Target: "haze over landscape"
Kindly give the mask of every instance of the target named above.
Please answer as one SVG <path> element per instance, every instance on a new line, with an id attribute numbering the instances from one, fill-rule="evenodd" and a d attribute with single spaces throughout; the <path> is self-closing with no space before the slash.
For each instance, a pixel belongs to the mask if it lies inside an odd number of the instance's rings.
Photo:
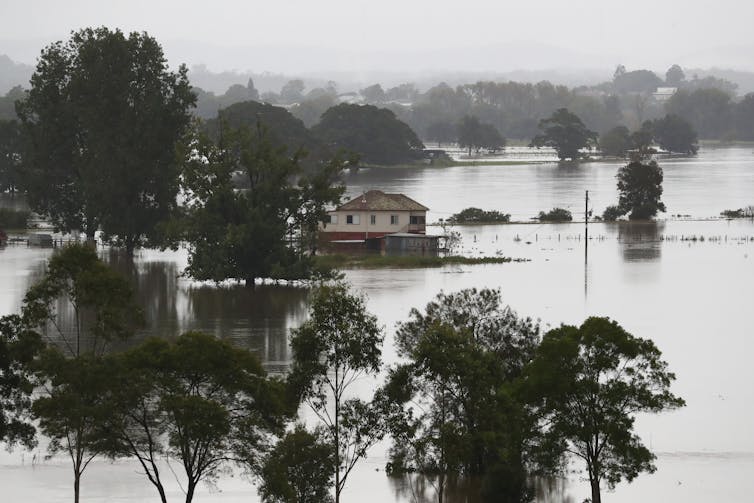
<path id="1" fill-rule="evenodd" d="M 160 41 L 171 64 L 206 65 L 211 72 L 278 73 L 314 79 L 334 80 L 347 88 L 378 81 L 387 86 L 412 80 L 421 89 L 443 80 L 468 82 L 480 79 L 531 81 L 548 80 L 569 85 L 589 85 L 609 79 L 617 64 L 663 72 L 674 63 L 703 75 L 710 68 L 754 71 L 749 21 L 754 17 L 754 4 L 735 0 L 672 2 L 635 1 L 631 2 L 584 0 L 577 2 L 496 2 L 473 0 L 460 4 L 448 2 L 349 1 L 219 2 L 107 2 L 75 0 L 67 2 L 41 1 L 29 3 L 7 2 L 0 7 L 0 53 L 23 65 L 34 65 L 40 50 L 53 41 L 66 39 L 71 31 L 87 26 L 106 26 L 127 31 L 146 31 Z M 7 69 L 0 82 L 0 93 L 20 82 L 7 82 Z M 206 90 L 223 93 L 225 81 L 215 89 L 205 85 Z M 32 68 L 24 68 L 18 75 L 27 76 Z"/>

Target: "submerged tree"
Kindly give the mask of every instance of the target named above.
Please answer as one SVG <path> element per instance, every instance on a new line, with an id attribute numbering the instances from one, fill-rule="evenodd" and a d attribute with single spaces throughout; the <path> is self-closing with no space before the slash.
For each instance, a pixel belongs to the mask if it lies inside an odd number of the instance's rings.
<path id="1" fill-rule="evenodd" d="M 616 176 L 618 180 L 617 185 L 619 196 L 618 206 L 623 214 L 628 213 L 630 219 L 646 219 L 654 217 L 658 211 L 666 211 L 665 205 L 660 199 L 663 192 L 662 184 L 663 180 L 663 171 L 655 161 L 644 162 L 640 161 L 632 161 L 627 165 L 620 168 Z"/>
<path id="2" fill-rule="evenodd" d="M 580 149 L 589 148 L 597 142 L 597 134 L 586 127 L 579 117 L 564 108 L 560 108 L 548 118 L 540 120 L 539 128 L 543 133 L 533 138 L 530 146 L 539 148 L 544 146 L 554 148 L 561 161 L 567 159 L 577 160 L 580 156 Z"/>
<path id="3" fill-rule="evenodd" d="M 75 502 L 79 500 L 81 478 L 91 460 L 106 451 L 102 434 L 102 425 L 110 410 L 107 393 L 112 379 L 111 369 L 101 359 L 113 339 L 125 339 L 131 335 L 140 322 L 141 315 L 133 300 L 132 290 L 126 279 L 112 270 L 99 260 L 94 249 L 87 246 L 73 245 L 65 248 L 54 255 L 42 280 L 28 290 L 22 309 L 23 325 L 46 335 L 48 347 L 33 364 L 40 384 L 40 391 L 32 405 L 33 415 L 39 422 L 41 431 L 51 440 L 49 447 L 50 453 L 67 452 L 73 464 Z"/>
<path id="4" fill-rule="evenodd" d="M 339 503 L 341 493 L 354 466 L 367 455 L 367 451 L 387 433 L 386 417 L 380 401 L 370 402 L 347 396 L 358 378 L 378 373 L 380 367 L 383 336 L 375 317 L 367 312 L 364 299 L 349 292 L 346 284 L 336 284 L 329 286 L 322 286 L 314 292 L 310 309 L 310 318 L 294 331 L 291 341 L 294 358 L 293 370 L 289 379 L 298 387 L 303 398 L 324 427 L 324 435 L 334 457 L 334 484 L 335 502 Z"/>
<path id="5" fill-rule="evenodd" d="M 338 205 L 345 187 L 334 184 L 346 163 L 338 158 L 319 166 L 314 173 L 304 174 L 298 159 L 304 154 L 299 151 L 289 155 L 284 147 L 274 147 L 267 140 L 260 124 L 256 132 L 243 128 L 224 132 L 217 145 L 203 137 L 195 143 L 184 173 L 186 214 L 178 236 L 189 244 L 189 263 L 186 272 L 195 279 L 221 281 L 230 278 L 242 280 L 252 286 L 258 278 L 301 279 L 310 277 L 313 271 L 312 255 L 316 248 L 316 234 L 318 223 L 324 219 L 326 205 Z M 238 189 L 234 178 L 238 174 L 246 188 Z"/>
<path id="6" fill-rule="evenodd" d="M 169 71 L 162 49 L 155 39 L 144 33 L 128 34 L 103 28 L 76 31 L 66 43 L 56 42 L 43 50 L 33 76 L 28 97 L 17 106 L 25 148 L 23 158 L 23 184 L 33 209 L 49 217 L 54 225 L 62 231 L 82 230 L 91 238 L 99 228 L 107 238 L 131 252 L 137 247 L 160 239 L 156 225 L 167 218 L 175 208 L 178 189 L 179 164 L 174 147 L 182 139 L 190 120 L 189 108 L 194 105 L 195 96 L 190 90 L 186 68 L 182 65 L 177 73 Z"/>
<path id="7" fill-rule="evenodd" d="M 329 503 L 333 501 L 330 491 L 334 474 L 334 459 L 332 447 L 324 440 L 321 430 L 310 432 L 302 425 L 297 425 L 294 430 L 286 434 L 277 444 L 265 459 L 261 472 L 262 482 L 259 489 L 263 503 Z"/>
<path id="8" fill-rule="evenodd" d="M 522 402 L 515 395 L 516 383 L 528 361 L 532 358 L 539 339 L 539 326 L 530 319 L 520 318 L 508 307 L 502 305 L 499 291 L 469 289 L 453 294 L 440 294 L 428 304 L 424 314 L 413 308 L 409 320 L 399 325 L 396 337 L 399 354 L 407 362 L 392 369 L 383 393 L 403 408 L 402 421 L 392 421 L 394 439 L 389 469 L 394 473 L 415 472 L 434 478 L 438 502 L 443 502 L 447 481 L 466 476 L 481 476 L 495 492 L 490 501 L 525 501 L 529 490 L 526 480 L 525 455 L 527 445 L 535 433 L 532 421 Z M 506 474 L 503 480 L 492 483 L 502 472 Z"/>
<path id="9" fill-rule="evenodd" d="M 669 152 L 674 152 L 683 153 L 691 155 L 696 154 L 699 148 L 697 134 L 690 123 L 681 117 L 674 115 L 666 115 L 664 118 L 653 121 L 653 125 L 654 139 L 661 148 Z"/>
<path id="10" fill-rule="evenodd" d="M 185 474 L 185 502 L 190 503 L 200 481 L 213 480 L 228 463 L 237 463 L 257 473 L 262 465 L 263 452 L 268 449 L 273 435 L 281 432 L 285 419 L 295 412 L 296 407 L 289 404 L 283 383 L 267 377 L 258 360 L 247 350 L 237 348 L 210 335 L 190 332 L 180 336 L 175 342 L 154 338 L 127 352 L 110 358 L 111 380 L 109 407 L 102 436 L 108 443 L 106 452 L 112 456 L 129 456 L 137 459 L 149 481 L 155 486 L 163 503 L 166 498 L 159 462 L 166 457 L 178 461 Z"/>
<path id="11" fill-rule="evenodd" d="M 588 319 L 579 327 L 565 325 L 550 331 L 545 335 L 534 359 L 527 371 L 527 385 L 538 400 L 550 447 L 556 450 L 562 450 L 583 460 L 586 466 L 591 487 L 591 503 L 600 503 L 602 483 L 611 488 L 622 480 L 631 481 L 642 472 L 655 472 L 654 456 L 633 431 L 635 414 L 642 412 L 659 412 L 684 406 L 684 401 L 670 392 L 670 385 L 675 378 L 652 341 L 634 337 L 612 320 L 593 317 Z"/>

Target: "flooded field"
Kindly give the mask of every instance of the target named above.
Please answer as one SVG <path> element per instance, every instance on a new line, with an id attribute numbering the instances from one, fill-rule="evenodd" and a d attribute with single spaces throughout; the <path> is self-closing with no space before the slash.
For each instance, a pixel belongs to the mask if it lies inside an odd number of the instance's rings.
<path id="1" fill-rule="evenodd" d="M 436 293 L 470 287 L 500 287 L 504 300 L 522 315 L 540 318 L 545 326 L 580 322 L 589 315 L 610 316 L 636 336 L 653 339 L 678 377 L 673 390 L 688 402 L 684 410 L 638 418 L 637 432 L 658 455 L 656 474 L 642 475 L 632 484 L 621 484 L 604 500 L 625 503 L 639 501 L 750 501 L 754 492 L 754 399 L 752 354 L 754 350 L 754 221 L 716 219 L 720 211 L 754 204 L 754 155 L 749 147 L 704 149 L 698 157 L 661 160 L 668 214 L 655 224 L 590 224 L 586 263 L 583 223 L 510 225 L 461 227 L 463 252 L 470 255 L 500 254 L 530 261 L 491 265 L 451 266 L 435 269 L 363 269 L 346 271 L 347 280 L 368 295 L 368 304 L 386 330 L 385 363 L 396 362 L 392 339 L 396 322 L 406 319 L 410 307 L 423 307 Z M 284 370 L 290 359 L 286 335 L 305 319 L 307 292 L 304 288 L 264 285 L 252 291 L 241 287 L 197 284 L 178 276 L 186 264 L 185 252 L 141 251 L 133 264 L 103 250 L 103 257 L 132 278 L 148 320 L 148 331 L 170 335 L 197 328 L 230 339 L 255 351 L 271 371 Z M 522 221 L 555 206 L 570 208 L 577 219 L 583 210 L 584 191 L 589 189 L 595 215 L 617 200 L 614 177 L 619 163 L 592 162 L 574 166 L 538 165 L 365 170 L 347 177 L 349 195 L 372 189 L 404 193 L 429 207 L 430 223 L 469 206 L 505 211 Z M 71 483 L 69 461 L 63 457 L 45 460 L 42 447 L 33 453 L 0 452 L 0 484 L 8 501 L 68 501 Z M 153 501 L 155 496 L 134 462 L 95 461 L 82 482 L 82 501 Z M 13 246 L 0 250 L 0 315 L 16 311 L 28 286 L 41 275 L 50 251 Z M 411 485 L 384 476 L 385 444 L 377 446 L 348 482 L 343 501 L 377 502 L 413 502 Z M 203 487 L 197 502 L 258 502 L 254 486 L 242 477 L 227 475 L 214 487 Z M 582 502 L 590 490 L 582 475 L 574 474 L 538 501 Z M 376 383 L 359 381 L 360 392 L 367 395 Z M 175 499 L 181 489 L 174 483 L 170 491 Z"/>

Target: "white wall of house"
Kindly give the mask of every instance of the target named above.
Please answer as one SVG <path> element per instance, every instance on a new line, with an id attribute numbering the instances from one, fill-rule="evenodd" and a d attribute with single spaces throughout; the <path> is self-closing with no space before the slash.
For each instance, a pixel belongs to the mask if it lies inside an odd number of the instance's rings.
<path id="1" fill-rule="evenodd" d="M 365 236 L 369 233 L 378 233 L 383 234 L 387 233 L 408 232 L 416 228 L 416 225 L 410 225 L 411 217 L 417 217 L 426 220 L 426 211 L 350 211 L 331 211 L 327 213 L 334 220 L 320 227 L 324 232 L 363 232 Z M 421 224 L 422 230 L 425 225 Z"/>

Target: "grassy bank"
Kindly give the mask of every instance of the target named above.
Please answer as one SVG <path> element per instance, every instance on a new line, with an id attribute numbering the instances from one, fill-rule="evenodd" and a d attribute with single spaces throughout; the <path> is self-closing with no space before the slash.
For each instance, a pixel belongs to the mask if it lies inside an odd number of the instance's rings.
<path id="1" fill-rule="evenodd" d="M 524 259 L 513 259 L 509 257 L 477 257 L 449 256 L 445 257 L 433 256 L 385 256 L 373 254 L 349 255 L 342 254 L 322 255 L 316 257 L 317 266 L 336 269 L 349 268 L 420 268 L 441 267 L 447 265 L 499 264 L 503 263 L 524 261 Z"/>

